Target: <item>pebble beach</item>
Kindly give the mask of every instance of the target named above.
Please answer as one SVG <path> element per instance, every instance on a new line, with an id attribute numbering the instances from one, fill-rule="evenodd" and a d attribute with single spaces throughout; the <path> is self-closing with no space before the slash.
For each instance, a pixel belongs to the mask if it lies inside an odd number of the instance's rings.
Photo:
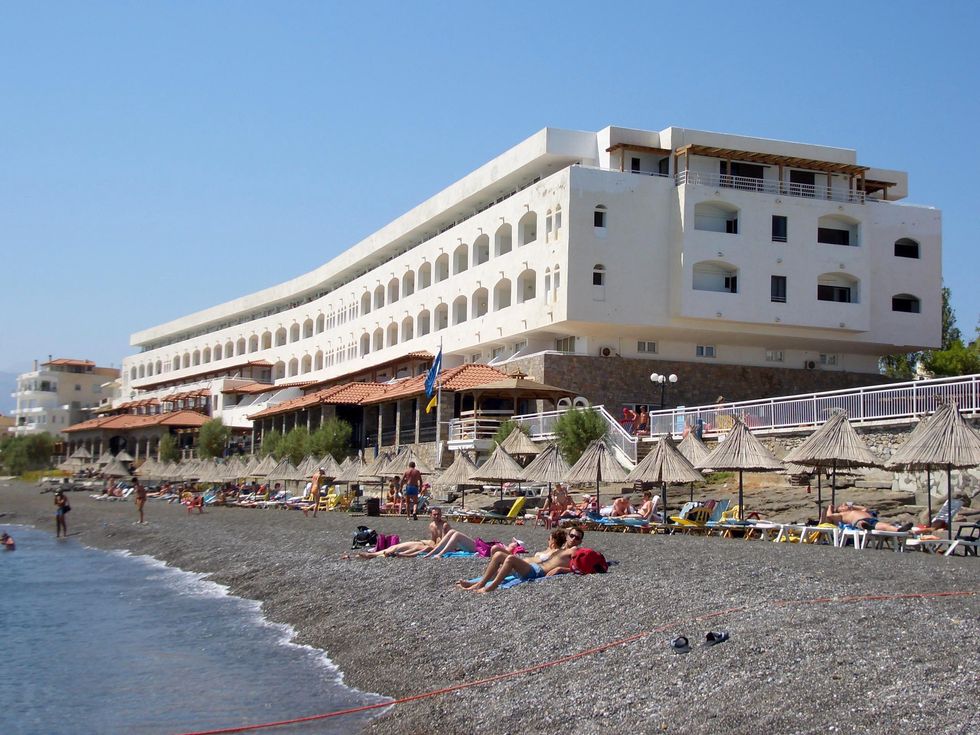
<path id="1" fill-rule="evenodd" d="M 205 573 L 238 596 L 261 601 L 266 618 L 294 626 L 299 642 L 322 648 L 341 669 L 346 685 L 396 698 L 435 694 L 389 707 L 360 732 L 371 733 L 738 733 L 925 733 L 959 735 L 980 732 L 980 685 L 975 662 L 980 630 L 980 567 L 977 559 L 700 537 L 587 532 L 584 545 L 600 550 L 614 564 L 607 575 L 560 576 L 481 596 L 453 589 L 454 580 L 479 574 L 486 561 L 479 559 L 414 559 L 342 560 L 359 523 L 408 540 L 426 535 L 426 522 L 328 513 L 312 518 L 293 511 L 214 508 L 190 516 L 180 505 L 150 499 L 146 525 L 137 525 L 132 501 L 97 501 L 82 493 L 72 493 L 69 530 L 81 544 L 149 555 L 184 570 Z M 52 496 L 24 483 L 0 482 L 0 528 L 23 523 L 54 532 Z M 530 526 L 455 525 L 468 534 L 507 540 L 514 534 L 535 550 L 546 546 L 547 530 Z M 669 641 L 682 634 L 692 641 L 689 654 L 673 653 Z M 710 648 L 702 644 L 707 631 L 726 631 L 731 638 Z"/>

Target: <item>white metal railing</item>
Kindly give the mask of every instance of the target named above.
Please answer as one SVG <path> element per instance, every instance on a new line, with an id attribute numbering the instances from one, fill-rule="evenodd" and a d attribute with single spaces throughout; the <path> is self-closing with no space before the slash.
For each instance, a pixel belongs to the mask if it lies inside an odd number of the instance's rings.
<path id="1" fill-rule="evenodd" d="M 637 455 L 637 438 L 631 435 L 603 406 L 591 406 L 603 419 L 609 428 L 605 440 L 611 445 L 617 448 L 632 461 L 636 463 Z M 539 413 L 513 416 L 512 420 L 524 426 L 529 430 L 530 436 L 533 440 L 548 440 L 555 437 L 554 427 L 559 417 L 569 410 L 581 410 L 572 408 Z"/>
<path id="2" fill-rule="evenodd" d="M 793 183 L 782 181 L 770 180 L 724 174 L 713 174 L 687 170 L 678 172 L 675 176 L 676 185 L 690 184 L 712 187 L 719 187 L 789 196 L 847 202 L 864 203 L 866 199 L 864 192 L 845 188 Z"/>
<path id="3" fill-rule="evenodd" d="M 725 433 L 732 427 L 732 417 L 739 416 L 751 429 L 772 430 L 814 426 L 823 423 L 835 412 L 844 411 L 853 423 L 909 419 L 933 411 L 940 403 L 955 400 L 963 414 L 972 415 L 980 414 L 980 374 L 823 392 L 770 398 L 759 400 L 662 410 L 650 413 L 650 431 L 653 435 L 682 432 L 685 426 L 696 427 L 700 420 L 705 435 Z"/>

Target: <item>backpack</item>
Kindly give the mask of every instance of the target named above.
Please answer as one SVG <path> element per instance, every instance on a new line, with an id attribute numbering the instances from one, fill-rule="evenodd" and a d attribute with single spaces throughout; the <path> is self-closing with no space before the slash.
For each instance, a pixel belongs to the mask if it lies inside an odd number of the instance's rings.
<path id="1" fill-rule="evenodd" d="M 353 536 L 352 545 L 352 549 L 367 548 L 373 548 L 377 542 L 377 534 L 374 530 L 364 526 L 358 526 Z"/>
<path id="2" fill-rule="evenodd" d="M 578 574 L 606 573 L 608 569 L 608 563 L 602 554 L 595 550 L 588 548 L 581 547 L 576 549 L 573 553 L 570 565 L 572 572 Z"/>

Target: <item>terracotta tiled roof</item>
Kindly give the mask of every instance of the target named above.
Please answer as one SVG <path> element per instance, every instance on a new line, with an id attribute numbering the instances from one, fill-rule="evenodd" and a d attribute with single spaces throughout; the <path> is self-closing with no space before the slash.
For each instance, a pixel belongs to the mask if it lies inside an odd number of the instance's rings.
<path id="1" fill-rule="evenodd" d="M 297 398 L 285 401 L 248 416 L 252 420 L 300 410 L 316 405 L 325 404 L 352 404 L 356 405 L 365 402 L 366 398 L 382 392 L 387 388 L 389 384 L 373 383 L 348 383 L 343 385 L 329 387 Z"/>
<path id="2" fill-rule="evenodd" d="M 237 370 L 252 367 L 272 367 L 272 363 L 265 360 L 254 360 L 235 364 L 220 368 L 213 368 L 199 371 L 189 375 L 161 379 L 153 382 L 134 385 L 134 389 L 145 391 L 154 390 L 169 385 L 177 385 L 199 381 L 209 377 L 234 377 L 229 374 Z"/>
<path id="3" fill-rule="evenodd" d="M 95 367 L 95 363 L 87 360 L 80 360 L 65 358 L 59 358 L 42 363 L 42 366 L 59 366 L 82 367 Z"/>
<path id="4" fill-rule="evenodd" d="M 413 351 L 399 357 L 376 364 L 353 370 L 347 373 L 325 380 L 313 382 L 311 387 L 317 387 L 329 384 L 336 385 L 344 381 L 350 381 L 353 377 L 362 375 L 368 373 L 381 371 L 388 367 L 393 366 L 408 360 L 434 360 L 434 355 L 426 351 Z"/>
<path id="5" fill-rule="evenodd" d="M 183 410 L 164 414 L 146 415 L 139 415 L 125 414 L 93 419 L 68 427 L 63 431 L 67 433 L 91 430 L 125 430 L 155 426 L 199 427 L 208 421 L 208 417 L 196 411 Z"/>
<path id="6" fill-rule="evenodd" d="M 249 395 L 296 387 L 305 388 L 315 384 L 318 381 L 307 380 L 303 381 L 294 381 L 286 383 L 273 384 L 269 383 L 254 382 L 234 387 L 224 388 L 221 392 L 224 394 L 244 394 Z"/>
<path id="7" fill-rule="evenodd" d="M 436 380 L 436 386 L 448 391 L 461 391 L 490 382 L 503 379 L 507 376 L 498 369 L 480 363 L 471 363 L 441 371 Z M 425 387 L 426 373 L 390 385 L 385 392 L 366 399 L 362 403 L 369 404 L 385 402 L 409 397 L 424 393 Z"/>

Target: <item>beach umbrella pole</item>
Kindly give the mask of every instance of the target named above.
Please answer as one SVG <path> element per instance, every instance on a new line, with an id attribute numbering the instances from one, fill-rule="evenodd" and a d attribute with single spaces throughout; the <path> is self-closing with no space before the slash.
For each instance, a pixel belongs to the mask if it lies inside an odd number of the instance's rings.
<path id="1" fill-rule="evenodd" d="M 832 505 L 836 506 L 836 460 L 833 461 L 832 468 Z"/>
<path id="2" fill-rule="evenodd" d="M 927 466 L 926 470 L 927 480 L 927 507 L 928 523 L 931 524 L 933 516 L 931 494 L 931 467 Z"/>
<path id="3" fill-rule="evenodd" d="M 823 511 L 822 506 L 822 472 L 820 467 L 817 468 L 818 490 L 818 519 L 820 518 Z"/>
<path id="4" fill-rule="evenodd" d="M 739 520 L 744 522 L 744 510 L 743 487 L 743 472 L 740 468 L 739 473 Z"/>
<path id="5" fill-rule="evenodd" d="M 663 512 L 664 524 L 669 520 L 667 503 L 668 497 L 667 481 L 662 481 L 662 492 L 663 508 Z M 693 482 L 692 484 L 692 499 L 693 497 Z"/>
<path id="6" fill-rule="evenodd" d="M 952 496 L 951 473 L 952 466 L 948 463 L 947 468 L 947 522 L 948 540 L 952 541 L 953 537 L 952 524 L 953 515 L 952 510 Z"/>

